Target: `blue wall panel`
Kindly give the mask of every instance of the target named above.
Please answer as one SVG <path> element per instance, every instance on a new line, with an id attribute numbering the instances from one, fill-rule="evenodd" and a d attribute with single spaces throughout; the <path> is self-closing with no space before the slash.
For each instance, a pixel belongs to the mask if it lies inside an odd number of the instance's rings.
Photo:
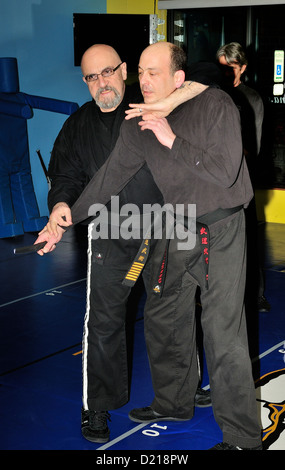
<path id="1" fill-rule="evenodd" d="M 16 57 L 18 63 L 20 91 L 29 94 L 69 101 L 74 101 L 81 105 L 90 98 L 86 85 L 82 82 L 80 67 L 73 66 L 73 13 L 106 13 L 106 0 L 11 0 L 0 2 L 0 57 Z M 31 165 L 34 187 L 41 215 L 49 215 L 46 202 L 48 188 L 44 174 L 35 150 L 39 149 L 47 166 L 49 161 L 53 143 L 61 127 L 68 116 L 40 110 L 35 110 L 33 118 L 28 121 L 29 146 Z"/>

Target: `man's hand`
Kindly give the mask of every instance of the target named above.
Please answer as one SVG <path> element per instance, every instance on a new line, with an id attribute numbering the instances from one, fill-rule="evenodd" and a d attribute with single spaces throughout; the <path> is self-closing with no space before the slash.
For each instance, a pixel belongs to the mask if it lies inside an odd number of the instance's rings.
<path id="1" fill-rule="evenodd" d="M 50 215 L 48 223 L 45 228 L 50 234 L 56 237 L 60 233 L 58 232 L 59 226 L 58 228 L 59 225 L 65 227 L 72 225 L 72 221 L 71 210 L 69 206 L 64 202 L 59 202 L 54 206 L 52 211 Z"/>
<path id="2" fill-rule="evenodd" d="M 157 118 L 153 116 L 152 119 L 145 120 L 138 122 L 142 130 L 148 129 L 152 131 L 155 135 L 159 142 L 163 145 L 171 149 L 176 136 L 173 132 L 166 118 Z"/>
<path id="3" fill-rule="evenodd" d="M 46 253 L 53 251 L 56 247 L 56 244 L 61 240 L 63 233 L 64 235 L 65 230 L 58 227 L 58 231 L 57 229 L 58 234 L 56 236 L 50 233 L 46 226 L 39 234 L 37 239 L 34 244 L 39 243 L 45 241 L 47 242 L 43 249 L 39 250 L 37 253 L 41 256 L 42 256 Z"/>
<path id="4" fill-rule="evenodd" d="M 150 119 L 154 116 L 159 118 L 168 116 L 172 112 L 175 107 L 171 101 L 167 98 L 156 102 L 147 104 L 143 103 L 139 104 L 129 104 L 130 108 L 133 108 L 125 111 L 126 115 L 125 120 L 129 120 L 135 117 L 142 117 L 142 119 L 146 120 Z"/>

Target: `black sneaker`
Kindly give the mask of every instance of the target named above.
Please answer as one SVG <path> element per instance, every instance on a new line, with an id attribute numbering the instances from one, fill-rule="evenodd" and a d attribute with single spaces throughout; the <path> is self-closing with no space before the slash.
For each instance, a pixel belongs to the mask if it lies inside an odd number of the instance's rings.
<path id="1" fill-rule="evenodd" d="M 242 448 L 238 446 L 234 446 L 224 442 L 220 443 L 219 443 L 209 450 L 262 450 L 262 446 L 260 446 L 252 448 Z"/>
<path id="2" fill-rule="evenodd" d="M 131 420 L 135 422 L 149 423 L 153 422 L 162 421 L 186 421 L 192 418 L 179 418 L 166 415 L 160 414 L 156 412 L 149 406 L 150 407 L 136 408 L 130 411 L 128 415 Z"/>
<path id="3" fill-rule="evenodd" d="M 271 306 L 265 297 L 266 296 L 262 296 L 258 298 L 258 311 L 261 312 L 269 312 L 271 308 Z"/>
<path id="4" fill-rule="evenodd" d="M 201 388 L 198 388 L 196 392 L 195 399 L 195 407 L 201 408 L 208 407 L 212 406 L 210 391 L 211 390 L 205 390 Z"/>
<path id="5" fill-rule="evenodd" d="M 93 442 L 102 443 L 108 442 L 110 433 L 107 423 L 107 419 L 111 420 L 110 419 L 110 414 L 106 411 L 101 411 L 83 410 L 82 408 L 81 415 L 81 429 L 83 437 L 89 441 Z"/>

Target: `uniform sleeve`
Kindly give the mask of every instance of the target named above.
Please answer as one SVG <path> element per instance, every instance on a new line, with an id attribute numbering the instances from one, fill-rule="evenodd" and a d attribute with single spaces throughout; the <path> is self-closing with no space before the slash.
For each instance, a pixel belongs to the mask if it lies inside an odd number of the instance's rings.
<path id="1" fill-rule="evenodd" d="M 179 136 L 179 128 L 176 133 L 176 138 L 169 157 L 175 159 L 175 163 L 179 166 L 181 170 L 185 169 L 185 175 L 189 170 L 194 177 L 195 175 L 206 182 L 210 182 L 225 188 L 231 187 L 235 182 L 239 172 L 242 160 L 242 143 L 240 121 L 239 113 L 231 99 L 224 95 L 222 98 L 214 100 L 209 99 L 205 101 L 199 110 L 199 118 L 197 115 L 197 121 L 193 123 L 197 144 L 193 145 L 187 136 Z"/>
<path id="2" fill-rule="evenodd" d="M 111 200 L 112 196 L 117 196 L 120 192 L 140 169 L 145 163 L 145 159 L 142 151 L 140 151 L 141 146 L 138 144 L 137 139 L 139 136 L 137 130 L 137 121 L 135 119 L 128 121 L 124 121 L 121 127 L 120 134 L 114 149 L 105 163 L 90 181 L 71 209 L 73 224 L 80 222 L 93 215 L 95 215 L 94 210 L 94 205 L 105 205 Z"/>
<path id="3" fill-rule="evenodd" d="M 48 205 L 50 212 L 57 202 L 66 202 L 71 207 L 77 199 L 88 182 L 86 174 L 83 170 L 81 162 L 75 156 L 73 147 L 70 142 L 66 125 L 64 125 L 59 134 L 54 144 L 48 171 L 51 182 L 51 188 L 48 194 Z"/>

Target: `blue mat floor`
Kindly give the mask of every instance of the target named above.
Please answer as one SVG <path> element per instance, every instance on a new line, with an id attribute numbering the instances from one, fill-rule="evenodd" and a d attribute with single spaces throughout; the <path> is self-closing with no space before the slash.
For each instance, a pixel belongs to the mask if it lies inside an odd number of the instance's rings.
<path id="1" fill-rule="evenodd" d="M 152 424 L 137 424 L 129 420 L 128 413 L 133 407 L 146 406 L 152 401 L 153 394 L 143 333 L 143 316 L 144 294 L 138 289 L 139 300 L 137 309 L 133 313 L 134 336 L 133 345 L 133 361 L 130 400 L 124 407 L 111 412 L 110 441 L 106 444 L 92 444 L 82 437 L 80 428 L 81 412 L 81 345 L 83 322 L 85 311 L 86 263 L 86 227 L 80 227 L 75 231 L 71 231 L 52 254 L 42 257 L 35 254 L 14 256 L 13 247 L 34 243 L 35 235 L 29 234 L 11 239 L 0 239 L 0 278 L 1 284 L 0 323 L 0 392 L 1 396 L 0 413 L 0 450 L 52 450 L 145 451 L 158 452 L 173 451 L 177 456 L 179 451 L 206 450 L 223 439 L 214 418 L 211 407 L 203 409 L 197 408 L 193 419 L 182 423 L 160 422 Z M 254 344 L 252 356 L 257 395 L 257 403 L 263 428 L 264 446 L 270 450 L 285 450 L 285 262 L 285 224 L 267 224 L 262 227 L 265 243 L 266 295 L 271 304 L 271 313 L 259 313 L 254 329 L 249 329 Z M 205 364 L 202 386 L 208 388 L 209 383 Z"/>

